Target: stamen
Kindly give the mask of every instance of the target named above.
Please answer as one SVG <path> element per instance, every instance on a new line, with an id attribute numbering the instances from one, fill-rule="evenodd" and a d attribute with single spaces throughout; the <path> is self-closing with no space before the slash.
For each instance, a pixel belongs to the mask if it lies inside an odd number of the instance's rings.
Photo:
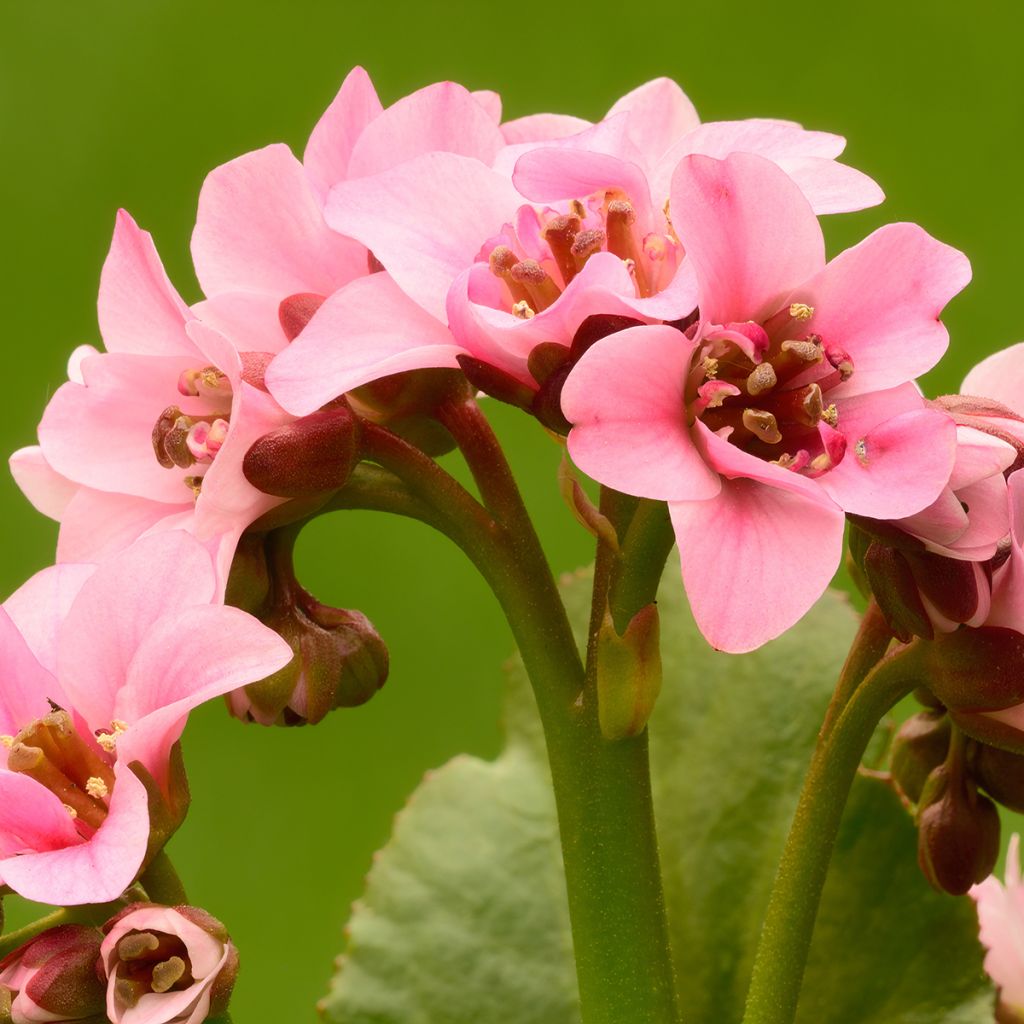
<path id="1" fill-rule="evenodd" d="M 813 317 L 815 311 L 813 306 L 802 303 L 792 303 L 789 308 L 789 315 L 794 319 L 800 321 L 806 321 Z"/>
<path id="2" fill-rule="evenodd" d="M 526 259 L 515 264 L 509 271 L 509 277 L 524 289 L 531 300 L 530 304 L 533 309 L 540 311 L 551 305 L 560 296 L 560 291 L 555 283 L 537 261 L 532 259 Z"/>
<path id="3" fill-rule="evenodd" d="M 839 371 L 841 381 L 846 381 L 854 374 L 854 364 L 852 359 L 846 351 L 837 346 L 829 344 L 824 344 L 824 351 L 825 356 L 831 365 Z"/>
<path id="4" fill-rule="evenodd" d="M 798 389 L 778 394 L 773 407 L 779 419 L 785 423 L 796 423 L 809 427 L 816 426 L 822 417 L 823 401 L 821 388 L 814 383 Z"/>
<path id="5" fill-rule="evenodd" d="M 746 382 L 746 391 L 753 397 L 770 391 L 777 385 L 777 378 L 774 368 L 770 362 L 762 362 L 748 375 Z"/>
<path id="6" fill-rule="evenodd" d="M 724 381 L 714 380 L 708 380 L 698 388 L 698 398 L 695 409 L 697 416 L 708 409 L 716 409 L 721 407 L 726 398 L 738 395 L 740 391 L 735 386 Z"/>
<path id="7" fill-rule="evenodd" d="M 173 956 L 157 965 L 152 970 L 152 991 L 156 993 L 163 993 L 168 991 L 184 976 L 186 969 L 185 961 L 177 956 Z"/>
<path id="8" fill-rule="evenodd" d="M 803 470 L 810 463 L 810 457 L 809 452 L 805 449 L 800 449 L 795 454 L 785 453 L 772 463 L 783 468 L 796 472 Z"/>
<path id="9" fill-rule="evenodd" d="M 489 257 L 489 266 L 491 273 L 503 280 L 511 293 L 513 304 L 524 300 L 528 303 L 533 301 L 526 289 L 513 278 L 512 272 L 520 260 L 508 246 L 500 245 L 494 248 Z"/>
<path id="10" fill-rule="evenodd" d="M 143 958 L 148 954 L 154 953 L 160 947 L 160 941 L 157 936 L 150 932 L 135 932 L 127 934 L 117 943 L 117 954 L 119 959 L 127 961 Z"/>
<path id="11" fill-rule="evenodd" d="M 782 441 L 782 436 L 775 417 L 772 413 L 758 409 L 748 408 L 743 411 L 742 420 L 744 427 L 758 438 L 769 444 L 776 444 Z"/>
<path id="12" fill-rule="evenodd" d="M 195 461 L 188 449 L 187 442 L 188 431 L 194 421 L 184 415 L 177 406 L 169 406 L 161 413 L 152 431 L 152 442 L 155 455 L 160 465 L 168 469 L 176 467 L 189 468 Z"/>
<path id="13" fill-rule="evenodd" d="M 589 229 L 578 234 L 575 239 L 571 248 L 571 252 L 576 262 L 577 269 L 581 269 L 592 255 L 601 250 L 605 240 L 605 233 L 598 229 Z"/>
<path id="14" fill-rule="evenodd" d="M 718 376 L 719 369 L 719 360 L 713 357 L 705 356 L 702 362 L 702 368 L 706 377 L 711 380 Z"/>
<path id="15" fill-rule="evenodd" d="M 823 420 L 833 428 L 838 425 L 838 413 L 836 405 L 832 403 L 822 411 L 821 418 Z"/>
<path id="16" fill-rule="evenodd" d="M 183 481 L 186 486 L 192 491 L 194 500 L 200 496 L 203 477 L 198 475 L 185 476 Z"/>
<path id="17" fill-rule="evenodd" d="M 581 221 L 586 217 L 586 208 L 583 202 L 577 199 L 575 199 L 570 202 L 570 213 Z"/>
<path id="18" fill-rule="evenodd" d="M 563 285 L 568 285 L 576 274 L 578 269 L 572 254 L 572 246 L 581 226 L 580 217 L 559 215 L 548 222 L 542 232 L 542 236 L 549 246 L 554 261 L 562 277 Z"/>

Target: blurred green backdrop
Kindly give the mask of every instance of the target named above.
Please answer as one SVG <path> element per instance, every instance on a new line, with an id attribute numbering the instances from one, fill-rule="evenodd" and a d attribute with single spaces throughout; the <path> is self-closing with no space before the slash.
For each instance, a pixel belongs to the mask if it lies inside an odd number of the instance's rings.
<path id="1" fill-rule="evenodd" d="M 507 117 L 548 109 L 597 118 L 619 94 L 649 78 L 668 74 L 682 82 L 705 119 L 776 115 L 848 136 L 847 160 L 875 176 L 890 197 L 882 209 L 829 222 L 833 252 L 887 220 L 913 220 L 970 254 L 976 281 L 947 311 L 954 342 L 948 359 L 925 382 L 931 393 L 955 389 L 965 370 L 986 353 L 1024 337 L 1018 240 L 1024 227 L 1024 66 L 1019 57 L 1019 13 L 1014 3 L 978 0 L 967 23 L 964 5 L 870 1 L 828 5 L 801 0 L 776 3 L 517 4 L 230 0 L 4 0 L 0 33 L 4 296 L 6 397 L 0 432 L 5 451 L 33 441 L 35 424 L 74 344 L 96 341 L 95 290 L 117 207 L 124 206 L 154 235 L 171 275 L 187 298 L 198 298 L 187 249 L 198 190 L 206 170 L 247 150 L 283 139 L 297 150 L 353 63 L 368 67 L 385 102 L 443 77 L 502 92 Z M 352 513 L 321 521 L 304 536 L 299 556 L 303 579 L 323 600 L 366 610 L 391 645 L 392 680 L 368 707 L 336 715 L 315 730 L 274 731 L 238 725 L 214 705 L 194 716 L 185 751 L 195 796 L 190 820 L 170 848 L 194 900 L 225 920 L 243 951 L 243 971 L 232 1009 L 242 1024 L 287 1020 L 310 1020 L 342 943 L 341 925 L 394 815 L 424 771 L 462 750 L 491 755 L 499 744 L 499 663 L 511 646 L 499 614 L 459 553 L 415 524 Z M 558 571 L 589 561 L 590 545 L 560 504 L 553 478 L 556 448 L 530 423 L 502 408 L 495 414 Z M 5 594 L 51 560 L 56 528 L 35 514 L 6 476 L 0 482 L 5 541 L 0 563 L 0 592 Z"/>

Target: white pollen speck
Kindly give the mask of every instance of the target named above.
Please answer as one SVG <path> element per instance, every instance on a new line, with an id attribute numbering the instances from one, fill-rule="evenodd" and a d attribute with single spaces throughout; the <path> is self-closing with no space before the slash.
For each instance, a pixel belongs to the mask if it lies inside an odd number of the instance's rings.
<path id="1" fill-rule="evenodd" d="M 815 311 L 813 307 L 803 303 L 792 303 L 789 309 L 790 316 L 799 321 L 804 321 L 808 320 L 813 316 Z"/>
<path id="2" fill-rule="evenodd" d="M 0 741 L 3 745 L 9 749 L 13 747 L 15 741 L 13 736 L 7 735 L 0 736 Z"/>
<path id="3" fill-rule="evenodd" d="M 866 438 L 861 438 L 856 443 L 854 447 L 855 456 L 862 466 L 867 466 L 869 461 L 866 442 Z"/>
<path id="4" fill-rule="evenodd" d="M 78 813 L 73 807 L 67 804 L 62 804 L 69 817 L 73 820 L 77 819 Z"/>
<path id="5" fill-rule="evenodd" d="M 100 777 L 91 777 L 86 781 L 85 791 L 90 796 L 99 799 L 106 798 L 109 794 L 109 790 L 107 785 Z"/>
<path id="6" fill-rule="evenodd" d="M 109 733 L 103 733 L 96 736 L 98 745 L 107 753 L 113 753 L 116 747 L 116 735 Z"/>

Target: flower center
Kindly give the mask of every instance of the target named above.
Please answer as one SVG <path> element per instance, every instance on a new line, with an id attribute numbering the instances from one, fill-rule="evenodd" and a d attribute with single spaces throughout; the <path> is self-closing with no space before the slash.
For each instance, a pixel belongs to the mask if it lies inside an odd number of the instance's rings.
<path id="1" fill-rule="evenodd" d="M 665 232 L 641 231 L 635 205 L 625 193 L 616 189 L 593 194 L 585 201 L 573 200 L 563 212 L 522 207 L 515 225 L 506 225 L 500 236 L 484 247 L 491 271 L 507 285 L 511 309 L 518 317 L 529 318 L 551 305 L 596 252 L 607 251 L 623 260 L 633 278 L 639 297 L 649 297 L 664 288 L 675 272 L 682 250 L 666 219 Z"/>
<path id="2" fill-rule="evenodd" d="M 186 370 L 180 375 L 177 386 L 180 394 L 191 401 L 188 413 L 177 405 L 169 406 L 160 414 L 152 431 L 152 441 L 156 459 L 162 467 L 187 469 L 212 462 L 226 439 L 229 430 L 232 393 L 232 387 L 228 377 L 212 365 L 201 369 Z M 202 473 L 185 476 L 184 481 L 197 496 L 201 486 Z"/>
<path id="3" fill-rule="evenodd" d="M 690 412 L 716 434 L 725 431 L 729 441 L 746 452 L 805 475 L 818 476 L 839 463 L 846 454 L 847 440 L 838 428 L 839 417 L 836 405 L 828 402 L 827 393 L 853 374 L 854 366 L 848 354 L 807 330 L 815 310 L 803 303 L 794 303 L 762 324 L 751 322 L 704 326 L 701 344 L 697 346 L 687 381 L 686 398 Z M 856 448 L 862 441 L 853 447 L 858 458 L 866 459 L 867 453 Z"/>
<path id="4" fill-rule="evenodd" d="M 0 741 L 7 749 L 7 770 L 28 775 L 59 797 L 83 838 L 89 838 L 106 818 L 114 782 L 112 758 L 116 736 L 126 728 L 122 723 L 115 723 L 110 731 L 97 737 L 98 751 L 79 735 L 67 710 L 56 708 L 50 713 L 26 726 L 17 735 L 0 737 Z"/>
<path id="5" fill-rule="evenodd" d="M 130 931 L 118 941 L 116 949 L 119 962 L 117 967 L 116 994 L 118 1001 L 126 1007 L 134 1007 L 145 994 L 185 990 L 193 984 L 192 967 L 188 951 L 182 938 L 162 932 Z"/>

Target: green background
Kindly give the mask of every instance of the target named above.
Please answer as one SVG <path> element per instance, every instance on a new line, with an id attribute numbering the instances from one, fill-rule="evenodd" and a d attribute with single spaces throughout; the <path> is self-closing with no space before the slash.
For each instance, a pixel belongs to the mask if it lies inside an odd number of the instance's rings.
<path id="1" fill-rule="evenodd" d="M 367 66 L 385 103 L 443 77 L 503 93 L 507 117 L 548 109 L 598 118 L 617 96 L 657 74 L 679 79 L 706 120 L 758 115 L 790 118 L 849 137 L 848 161 L 876 177 L 890 197 L 882 209 L 829 221 L 828 237 L 835 252 L 886 220 L 914 220 L 969 254 L 976 281 L 948 310 L 952 352 L 925 383 L 929 393 L 950 391 L 980 356 L 1024 337 L 1021 271 L 1024 87 L 1016 7 L 1008 2 L 967 5 L 884 2 L 566 4 L 266 2 L 3 0 L 0 18 L 0 194 L 3 198 L 4 415 L 0 418 L 0 447 L 10 450 L 33 441 L 35 424 L 75 344 L 98 341 L 94 307 L 97 282 L 117 208 L 124 205 L 155 238 L 172 277 L 188 300 L 200 297 L 187 258 L 196 197 L 206 170 L 241 153 L 282 139 L 298 150 L 352 64 Z M 397 809 L 425 771 L 463 749 L 488 756 L 498 748 L 499 662 L 511 645 L 494 605 L 457 552 L 418 525 L 347 513 L 320 521 L 303 537 L 299 558 L 302 578 L 323 600 L 367 611 L 391 646 L 391 681 L 368 707 L 336 715 L 314 730 L 264 730 L 228 721 L 218 705 L 201 710 L 188 729 L 186 753 L 195 796 L 191 818 L 170 847 L 194 901 L 224 919 L 242 949 L 243 967 L 233 1009 L 242 1024 L 286 1020 L 313 1020 L 311 1005 L 324 991 L 348 909 Z M 590 542 L 560 504 L 554 480 L 557 449 L 533 424 L 502 408 L 494 412 L 557 570 L 568 570 L 590 559 Z M 5 539 L 0 571 L 3 595 L 51 560 L 55 533 L 4 476 L 0 484 Z"/>

